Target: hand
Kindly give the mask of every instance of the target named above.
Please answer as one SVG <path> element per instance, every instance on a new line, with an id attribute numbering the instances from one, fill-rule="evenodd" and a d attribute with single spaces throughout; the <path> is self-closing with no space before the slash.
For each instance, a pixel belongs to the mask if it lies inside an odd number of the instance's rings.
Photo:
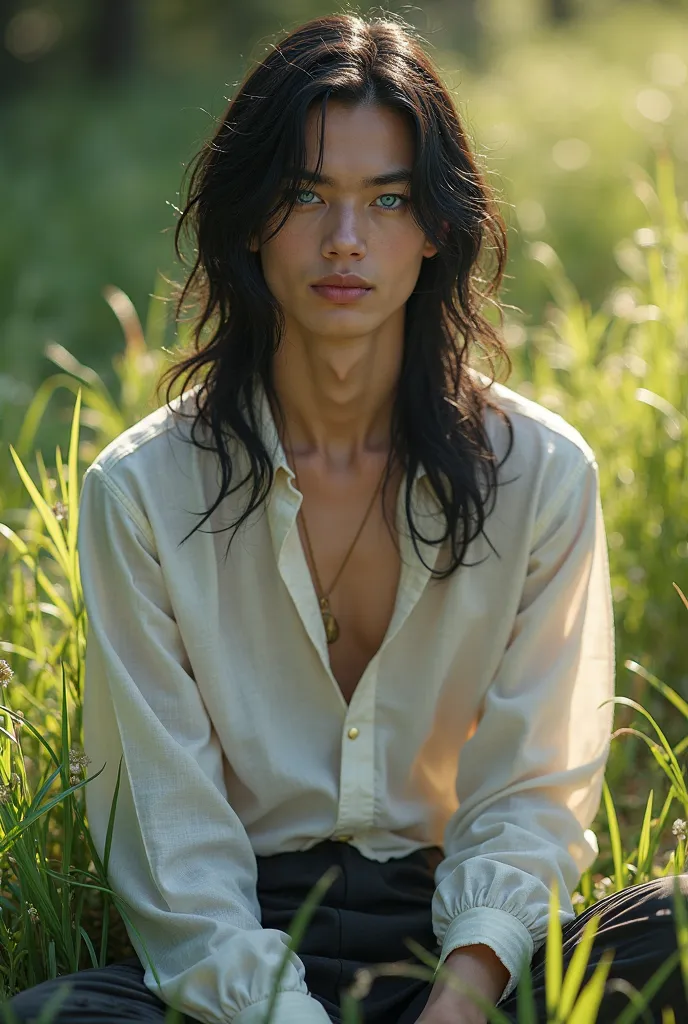
<path id="1" fill-rule="evenodd" d="M 502 994 L 509 977 L 508 971 L 489 947 L 481 944 L 460 948 L 450 953 L 445 961 L 445 969 L 454 974 L 467 985 L 480 993 L 492 1003 Z M 416 1024 L 488 1024 L 486 1015 L 467 993 L 459 991 L 438 977 L 434 984 L 428 1001 Z"/>
<path id="2" fill-rule="evenodd" d="M 438 980 L 433 986 L 427 1003 L 420 1017 L 416 1019 L 416 1024 L 488 1024 L 486 1016 L 468 995 L 459 992 Z"/>
<path id="3" fill-rule="evenodd" d="M 416 1024 L 488 1024 L 487 1018 L 481 1010 L 474 1004 L 455 993 L 453 999 L 449 999 L 446 995 L 442 998 L 438 997 L 433 1000 L 433 992 Z"/>
<path id="4" fill-rule="evenodd" d="M 444 982 L 437 979 L 430 991 L 430 996 L 420 1017 L 416 1019 L 416 1024 L 487 1024 L 487 1018 L 467 993 L 461 992 Z"/>

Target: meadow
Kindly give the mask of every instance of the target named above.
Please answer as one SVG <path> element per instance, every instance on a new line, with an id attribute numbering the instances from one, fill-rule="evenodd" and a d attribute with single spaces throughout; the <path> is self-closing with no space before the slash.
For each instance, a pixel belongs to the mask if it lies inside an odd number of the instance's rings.
<path id="1" fill-rule="evenodd" d="M 472 119 L 491 124 L 493 156 L 498 147 L 513 179 L 509 193 L 520 231 L 509 273 L 512 278 L 504 333 L 513 368 L 507 384 L 560 413 L 581 431 L 597 455 L 610 556 L 618 663 L 614 734 L 600 810 L 593 825 L 601 852 L 572 895 L 579 913 L 607 894 L 657 877 L 685 872 L 688 840 L 688 650 L 688 522 L 688 140 L 668 114 L 662 118 L 658 93 L 670 94 L 675 114 L 688 106 L 679 67 L 652 86 L 639 80 L 643 45 L 668 53 L 670 28 L 654 27 L 633 48 L 623 36 L 624 64 L 616 62 L 611 37 L 569 39 L 533 58 L 538 42 L 523 44 L 508 65 L 515 83 L 509 111 L 494 76 L 473 88 Z M 88 346 L 89 329 L 102 336 L 102 321 L 72 307 L 78 295 L 67 268 L 44 290 L 41 275 L 52 277 L 52 266 L 33 264 L 14 293 L 4 277 L 3 307 L 10 310 L 0 390 L 5 397 L 0 458 L 0 808 L 0 1000 L 43 980 L 134 954 L 126 932 L 127 908 L 107 881 L 107 849 L 101 861 L 89 835 L 83 799 L 90 772 L 81 748 L 83 663 L 88 626 L 80 585 L 76 547 L 80 482 L 85 468 L 109 441 L 154 408 L 157 379 L 166 364 L 188 342 L 188 325 L 172 325 L 169 288 L 153 245 L 127 264 L 132 287 L 102 286 L 116 260 L 111 252 L 80 264 L 83 280 L 118 328 L 106 345 Z M 587 944 L 562 978 L 560 932 L 553 912 L 547 950 L 550 1023 L 593 1024 L 611 963 L 605 960 L 582 987 Z M 548 66 L 582 56 L 580 108 L 554 129 L 557 94 L 546 88 Z M 88 214 L 76 178 L 63 205 L 65 221 L 75 219 L 84 242 Z M 688 913 L 677 899 L 678 960 L 688 997 Z M 291 926 L 292 945 L 296 950 L 310 911 L 330 881 L 324 876 Z M 15 245 L 12 266 L 30 258 L 21 230 L 22 207 L 9 216 Z M 359 1024 L 358 1001 L 376 973 L 374 969 L 345 1000 L 345 1024 Z M 630 83 L 642 101 L 634 116 L 621 121 L 617 109 Z M 642 1020 L 642 995 L 632 993 L 618 1024 Z M 113 248 L 123 267 L 129 235 L 113 224 Z M 518 1024 L 534 1021 L 525 972 Z M 524 101 L 545 111 L 535 130 L 516 108 Z M 418 975 L 432 979 L 434 964 L 417 948 Z M 496 1008 L 484 1008 L 491 1022 L 506 1021 Z M 46 356 L 58 371 L 45 375 L 39 363 Z M 35 296 L 40 292 L 48 314 L 44 323 Z M 594 58 L 596 45 L 606 51 L 605 66 Z M 151 180 L 141 202 L 159 193 Z M 596 158 L 575 166 L 586 155 L 577 138 Z M 644 101 L 651 117 L 636 119 Z M 669 1011 L 662 1024 L 679 1024 Z M 9 244 L 0 258 L 10 266 Z M 170 1008 L 168 1022 L 182 1019 Z"/>

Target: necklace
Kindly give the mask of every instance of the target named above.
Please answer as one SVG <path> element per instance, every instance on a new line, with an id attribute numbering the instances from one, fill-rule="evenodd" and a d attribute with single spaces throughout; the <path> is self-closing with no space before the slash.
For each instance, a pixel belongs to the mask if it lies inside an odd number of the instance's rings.
<path id="1" fill-rule="evenodd" d="M 339 625 L 329 606 L 329 597 L 340 577 L 346 565 L 373 507 L 381 485 L 384 474 L 384 470 L 376 487 L 365 515 L 338 571 L 328 590 L 324 592 L 317 570 L 303 510 L 300 510 L 307 547 L 314 573 L 317 586 L 318 597 L 328 645 L 333 643 L 339 638 Z M 294 473 L 295 481 L 298 489 L 298 480 L 293 452 L 289 440 L 289 454 Z"/>

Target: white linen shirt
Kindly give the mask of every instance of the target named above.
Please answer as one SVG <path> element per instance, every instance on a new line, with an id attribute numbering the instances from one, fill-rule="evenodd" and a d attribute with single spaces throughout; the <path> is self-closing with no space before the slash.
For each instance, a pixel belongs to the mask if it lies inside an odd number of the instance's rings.
<path id="1" fill-rule="evenodd" d="M 347 704 L 331 671 L 324 627 L 295 521 L 301 503 L 262 387 L 256 395 L 262 434 L 277 470 L 269 498 L 235 535 L 226 561 L 227 527 L 246 506 L 248 486 L 225 499 L 199 531 L 178 545 L 218 496 L 218 457 L 189 443 L 190 420 L 179 421 L 164 405 L 110 442 L 85 472 L 79 505 L 78 552 L 88 625 L 83 706 L 84 748 L 91 761 L 85 793 L 89 829 L 102 860 L 120 758 L 123 764 L 107 874 L 112 888 L 128 903 L 126 929 L 145 970 L 144 984 L 160 998 L 206 1024 L 257 1024 L 264 1020 L 272 982 L 290 936 L 261 926 L 255 856 L 308 849 L 328 837 L 350 842 L 365 857 L 382 862 L 437 844 L 446 855 L 436 870 L 431 919 L 443 960 L 452 949 L 476 943 L 488 944 L 511 973 L 500 1003 L 514 990 L 523 966 L 546 940 L 551 880 L 558 881 L 562 925 L 575 917 L 570 896 L 598 851 L 591 825 L 598 810 L 613 721 L 614 639 L 608 559 L 594 454 L 578 432 L 554 413 L 495 382 L 490 392 L 512 419 L 515 440 L 485 529 L 498 557 L 482 535 L 470 544 L 466 565 L 443 581 L 432 578 L 413 550 L 405 523 L 403 482 L 396 507 L 403 566 L 390 627 Z M 303 962 L 292 952 L 280 988 L 274 1024 L 329 1024 L 326 1010 L 307 991 Z M 413 483 L 413 500 L 422 533 L 442 534 L 438 505 L 421 466 Z M 485 427 L 500 460 L 508 439 L 503 421 L 488 408 Z M 425 562 L 439 567 L 440 547 L 420 543 Z M 171 403 L 191 414 L 197 386 Z M 160 977 L 160 988 L 145 957 L 144 942 Z M 237 482 L 246 472 L 236 445 Z"/>

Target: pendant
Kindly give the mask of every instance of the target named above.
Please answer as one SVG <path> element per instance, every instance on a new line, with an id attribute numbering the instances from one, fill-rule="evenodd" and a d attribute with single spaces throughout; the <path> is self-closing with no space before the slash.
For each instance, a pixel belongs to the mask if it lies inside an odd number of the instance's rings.
<path id="1" fill-rule="evenodd" d="M 327 597 L 320 598 L 321 613 L 325 628 L 326 637 L 328 645 L 333 643 L 338 639 L 339 633 L 339 627 L 336 619 L 329 609 L 329 602 Z"/>

